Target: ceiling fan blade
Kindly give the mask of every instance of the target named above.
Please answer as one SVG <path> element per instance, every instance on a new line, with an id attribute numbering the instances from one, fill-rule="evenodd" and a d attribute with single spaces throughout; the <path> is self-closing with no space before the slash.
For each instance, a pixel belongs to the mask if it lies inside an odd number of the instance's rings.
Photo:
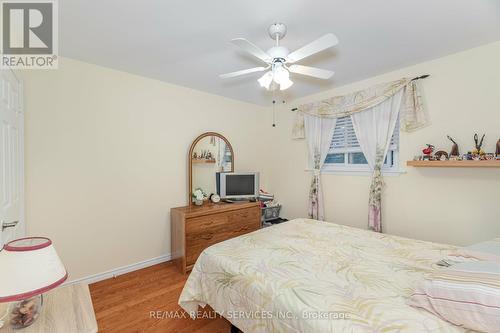
<path id="1" fill-rule="evenodd" d="M 333 33 L 329 33 L 291 53 L 287 57 L 287 62 L 292 63 L 296 62 L 300 60 L 334 46 L 338 44 L 338 39 Z"/>
<path id="2" fill-rule="evenodd" d="M 327 79 L 331 78 L 334 74 L 334 72 L 332 71 L 317 68 L 313 67 L 298 65 L 292 65 L 288 68 L 290 72 L 309 76 L 322 79 Z"/>
<path id="3" fill-rule="evenodd" d="M 256 72 L 260 72 L 264 71 L 270 67 L 256 67 L 254 68 L 253 68 L 237 71 L 219 75 L 220 78 L 225 79 L 227 78 L 231 78 L 244 75 L 249 74 Z"/>
<path id="4" fill-rule="evenodd" d="M 249 41 L 243 38 L 238 38 L 230 40 L 232 43 L 237 46 L 256 57 L 266 63 L 272 62 L 272 58 L 265 52 L 257 46 Z"/>

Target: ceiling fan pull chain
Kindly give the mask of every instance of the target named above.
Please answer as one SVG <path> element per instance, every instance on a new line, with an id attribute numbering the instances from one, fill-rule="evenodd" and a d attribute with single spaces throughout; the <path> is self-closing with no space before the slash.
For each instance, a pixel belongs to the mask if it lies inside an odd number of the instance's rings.
<path id="1" fill-rule="evenodd" d="M 275 94 L 273 91 L 273 102 L 272 100 L 273 106 L 273 122 L 272 127 L 276 127 L 275 118 L 276 120 L 275 115 L 275 109 L 276 105 Z"/>
<path id="2" fill-rule="evenodd" d="M 285 103 L 286 103 L 284 99 L 283 98 L 282 102 L 281 106 L 282 104 L 282 108 L 280 108 L 281 111 L 284 107 Z"/>

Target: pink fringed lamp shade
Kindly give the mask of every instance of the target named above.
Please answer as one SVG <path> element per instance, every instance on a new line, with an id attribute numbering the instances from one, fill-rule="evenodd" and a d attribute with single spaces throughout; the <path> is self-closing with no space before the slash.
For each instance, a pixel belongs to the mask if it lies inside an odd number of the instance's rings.
<path id="1" fill-rule="evenodd" d="M 29 298 L 46 292 L 60 285 L 66 280 L 68 275 L 66 270 L 55 250 L 50 239 L 39 237 L 32 237 L 15 240 L 5 245 L 2 251 L 0 251 L 0 265 L 2 272 L 0 275 L 0 302 L 13 302 Z"/>

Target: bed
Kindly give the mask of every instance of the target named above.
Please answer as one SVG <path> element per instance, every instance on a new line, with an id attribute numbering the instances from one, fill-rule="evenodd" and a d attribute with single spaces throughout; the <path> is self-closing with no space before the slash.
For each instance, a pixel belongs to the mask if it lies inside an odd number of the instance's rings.
<path id="1" fill-rule="evenodd" d="M 194 317 L 199 306 L 209 305 L 245 333 L 284 332 L 312 332 L 316 333 L 345 332 L 465 332 L 462 328 L 455 326 L 424 310 L 407 305 L 407 298 L 411 295 L 413 286 L 432 270 L 437 268 L 436 263 L 456 248 L 451 246 L 387 235 L 330 223 L 307 219 L 297 219 L 219 243 L 206 249 L 198 259 L 186 283 L 179 300 L 179 305 Z"/>

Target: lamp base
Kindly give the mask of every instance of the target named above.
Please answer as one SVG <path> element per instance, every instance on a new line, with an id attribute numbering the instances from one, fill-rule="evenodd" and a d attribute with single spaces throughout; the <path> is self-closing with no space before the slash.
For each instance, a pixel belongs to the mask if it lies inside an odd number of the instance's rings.
<path id="1" fill-rule="evenodd" d="M 41 294 L 31 298 L 13 303 L 11 306 L 9 322 L 10 322 L 10 326 L 14 329 L 20 329 L 25 328 L 33 324 L 38 317 L 42 309 L 43 303 L 43 295 Z"/>

